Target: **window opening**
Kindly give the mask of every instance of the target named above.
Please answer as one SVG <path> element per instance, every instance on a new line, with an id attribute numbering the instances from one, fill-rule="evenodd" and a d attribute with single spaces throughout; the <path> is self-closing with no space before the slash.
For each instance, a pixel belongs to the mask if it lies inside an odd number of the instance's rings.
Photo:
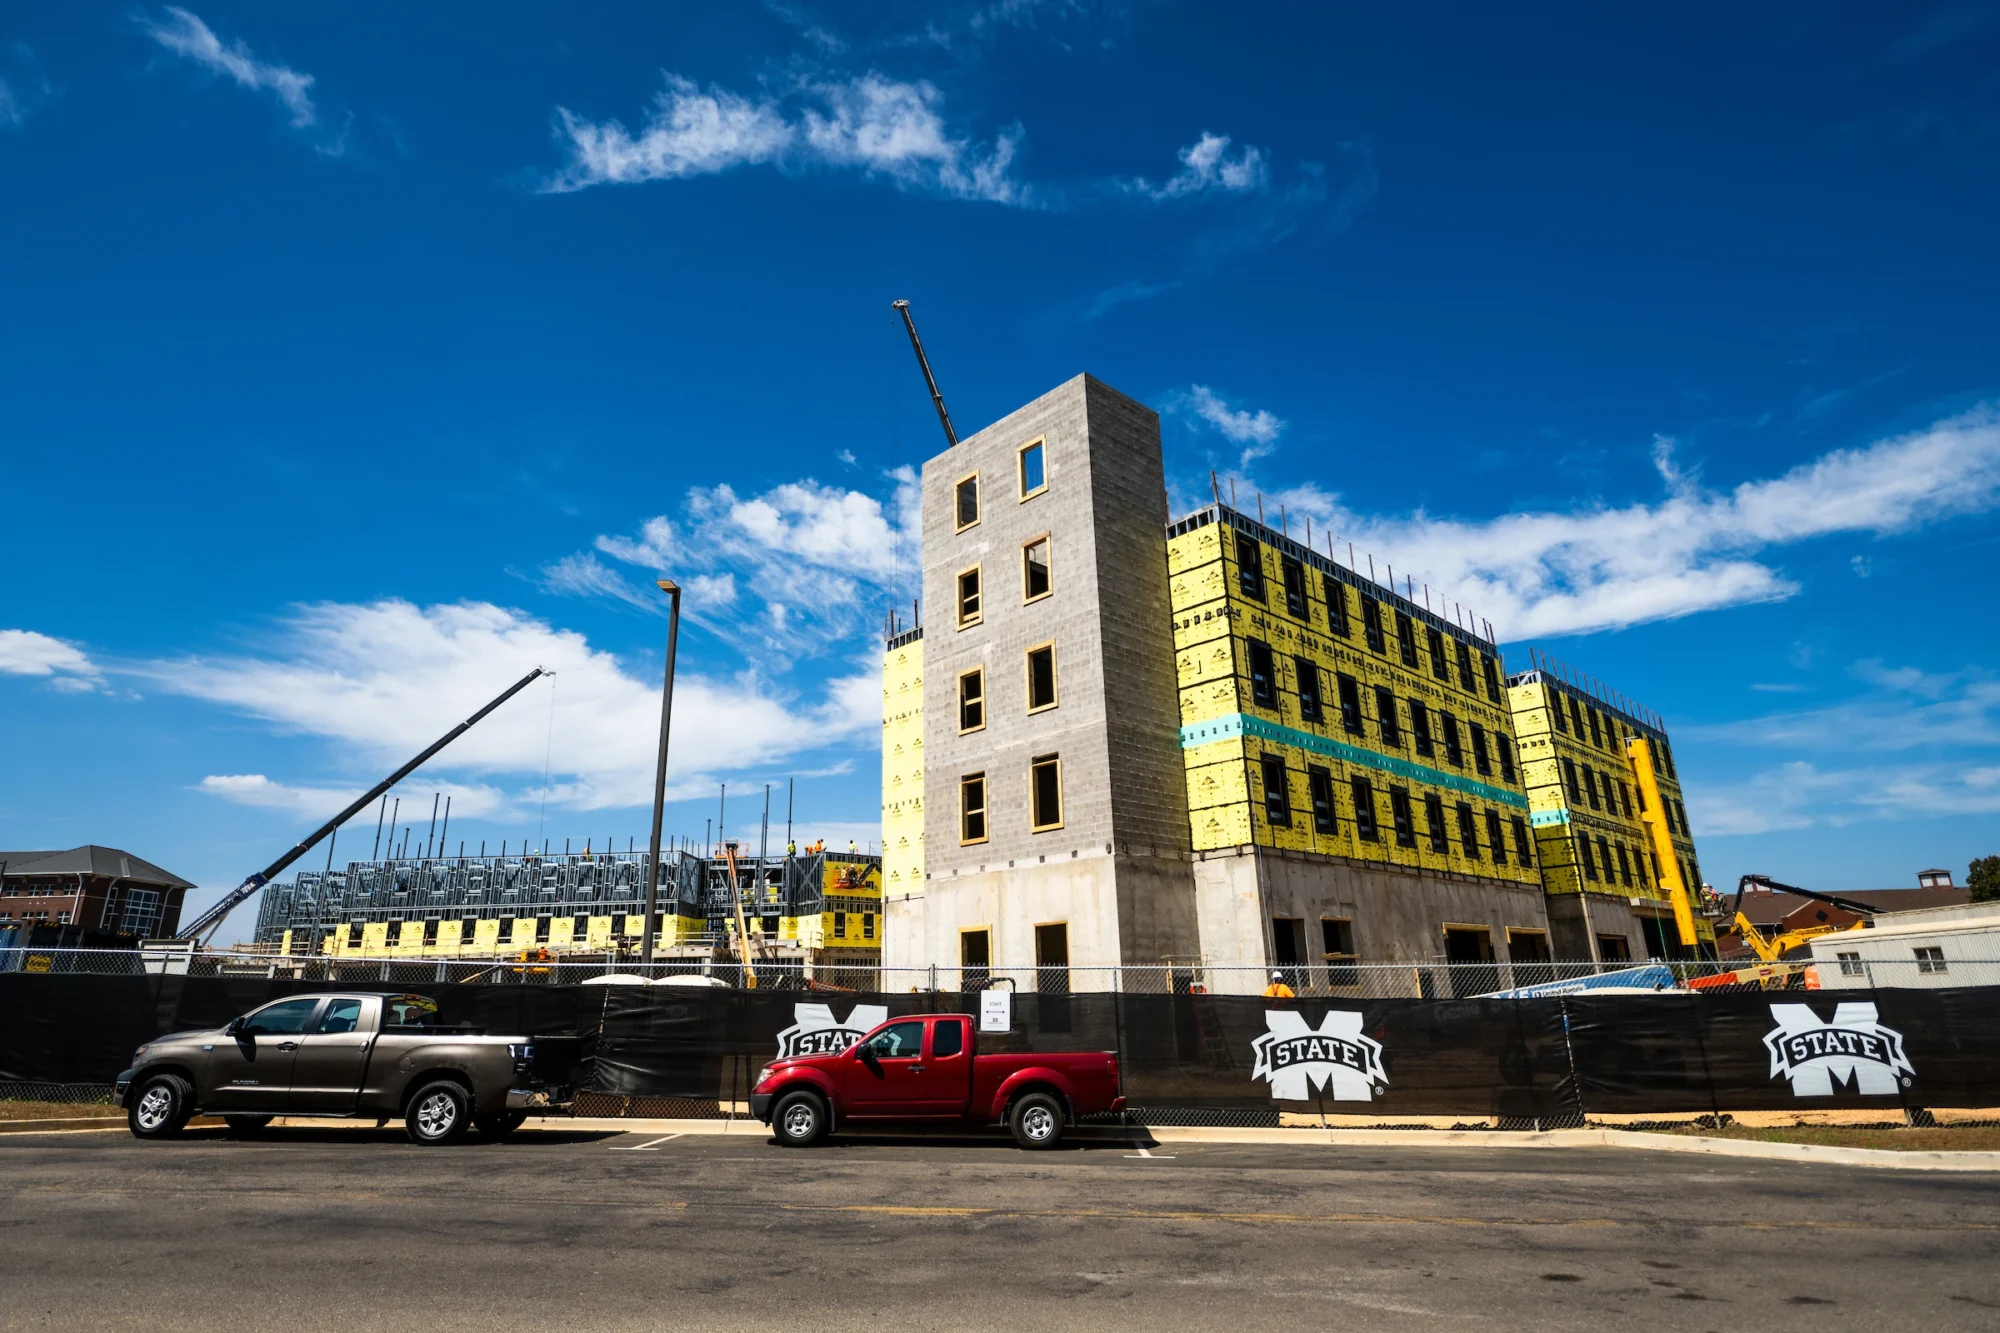
<path id="1" fill-rule="evenodd" d="M 1400 787 L 1390 787 L 1390 795 L 1393 827 L 1397 846 L 1413 848 L 1417 846 L 1412 807 L 1408 791 Z"/>
<path id="2" fill-rule="evenodd" d="M 1499 760 L 1502 779 L 1511 784 L 1516 780 L 1515 762 L 1513 745 L 1509 737 L 1503 734 L 1496 734 L 1494 738 Z"/>
<path id="3" fill-rule="evenodd" d="M 1033 713 L 1056 707 L 1058 700 L 1055 646 L 1051 642 L 1027 650 L 1026 662 L 1027 712 Z"/>
<path id="4" fill-rule="evenodd" d="M 1450 850 L 1442 798 L 1434 793 L 1426 793 L 1425 799 L 1426 826 L 1431 849 L 1434 853 L 1445 854 Z"/>
<path id="5" fill-rule="evenodd" d="M 1429 712 L 1425 704 L 1414 698 L 1409 701 L 1410 718 L 1415 750 L 1419 757 L 1434 757 L 1434 745 Z"/>
<path id="6" fill-rule="evenodd" d="M 1384 746 L 1402 748 L 1402 738 L 1395 695 L 1389 688 L 1377 686 L 1374 691 L 1380 735 Z"/>
<path id="7" fill-rule="evenodd" d="M 1344 729 L 1351 734 L 1360 735 L 1363 731 L 1358 681 L 1344 673 L 1337 673 L 1337 687 Z"/>
<path id="8" fill-rule="evenodd" d="M 1295 657 L 1294 661 L 1301 716 L 1305 722 L 1316 724 L 1323 723 L 1323 706 L 1318 668 L 1310 659 Z"/>
<path id="9" fill-rule="evenodd" d="M 1315 832 L 1324 835 L 1335 835 L 1338 831 L 1331 772 L 1326 767 L 1314 765 L 1308 767 L 1309 789 Z"/>
<path id="10" fill-rule="evenodd" d="M 1474 763 L 1476 772 L 1483 776 L 1491 776 L 1491 764 L 1488 751 L 1487 734 L 1483 726 L 1476 722 L 1469 723 Z"/>
<path id="11" fill-rule="evenodd" d="M 1291 823 L 1291 810 L 1285 764 L 1281 757 L 1266 754 L 1260 760 L 1265 799 L 1266 820 L 1272 826 L 1289 827 Z"/>
<path id="12" fill-rule="evenodd" d="M 1500 867 L 1508 863 L 1506 848 L 1501 820 L 1497 812 L 1487 809 L 1484 814 L 1487 842 L 1494 863 Z"/>
<path id="13" fill-rule="evenodd" d="M 1274 654 L 1268 644 L 1256 638 L 1248 638 L 1246 642 L 1246 654 L 1251 683 L 1252 702 L 1257 707 L 1271 709 L 1278 708 L 1278 698 Z"/>
<path id="14" fill-rule="evenodd" d="M 1043 442 L 1038 440 L 1023 447 L 1019 452 L 1019 469 L 1020 491 L 1022 500 L 1030 498 L 1046 489 L 1045 460 Z"/>
<path id="15" fill-rule="evenodd" d="M 959 573 L 957 577 L 958 609 L 957 621 L 960 628 L 976 625 L 982 620 L 981 599 L 981 571 L 978 565 Z"/>
<path id="16" fill-rule="evenodd" d="M 1323 574 L 1323 586 L 1328 613 L 1329 631 L 1337 637 L 1346 638 L 1350 636 L 1350 629 L 1346 588 L 1333 574 Z"/>
<path id="17" fill-rule="evenodd" d="M 962 673 L 959 677 L 959 730 L 961 734 L 982 729 L 985 724 L 983 667 Z"/>
<path id="18" fill-rule="evenodd" d="M 1441 631 L 1435 627 L 1426 626 L 1427 647 L 1429 652 L 1431 673 L 1435 678 L 1448 682 L 1450 677 L 1450 667 L 1444 637 Z"/>
<path id="19" fill-rule="evenodd" d="M 1031 808 L 1031 832 L 1040 832 L 1060 828 L 1063 823 L 1060 764 L 1058 755 L 1051 754 L 1036 757 L 1031 761 L 1030 780 Z"/>
<path id="20" fill-rule="evenodd" d="M 1517 858 L 1523 866 L 1532 865 L 1531 838 L 1526 820 L 1518 816 L 1513 816 L 1511 822 Z"/>
<path id="21" fill-rule="evenodd" d="M 1451 713 L 1440 713 L 1447 761 L 1455 767 L 1464 767 L 1464 762 L 1458 721 Z"/>
<path id="22" fill-rule="evenodd" d="M 960 786 L 961 844 L 981 843 L 987 840 L 986 784 L 983 772 L 962 776 Z"/>
<path id="23" fill-rule="evenodd" d="M 1372 651 L 1379 654 L 1386 653 L 1384 630 L 1380 605 L 1376 599 L 1364 593 L 1360 598 L 1366 645 Z"/>
<path id="24" fill-rule="evenodd" d="M 976 473 L 959 480 L 956 485 L 956 530 L 961 532 L 981 521 L 978 488 L 978 477 Z"/>
<path id="25" fill-rule="evenodd" d="M 1031 602 L 1047 595 L 1052 591 L 1052 578 L 1050 558 L 1050 539 L 1045 535 L 1026 543 L 1023 548 L 1023 602 Z"/>
<path id="26" fill-rule="evenodd" d="M 1373 842 L 1378 840 L 1376 813 L 1373 803 L 1372 787 L 1368 779 L 1354 776 L 1350 780 L 1351 796 L 1354 803 L 1357 835 L 1363 840 Z"/>
<path id="27" fill-rule="evenodd" d="M 1396 612 L 1396 626 L 1400 659 L 1403 665 L 1414 668 L 1418 666 L 1419 662 L 1414 620 L 1399 608 Z"/>
<path id="28" fill-rule="evenodd" d="M 1256 539 L 1247 533 L 1239 531 L 1235 534 L 1239 589 L 1243 597 L 1262 603 L 1265 599 L 1264 575 L 1261 559 L 1261 545 Z"/>
<path id="29" fill-rule="evenodd" d="M 1464 855 L 1470 860 L 1480 860 L 1480 853 L 1478 835 L 1471 806 L 1464 802 L 1458 802 L 1455 807 L 1459 834 Z"/>
<path id="30" fill-rule="evenodd" d="M 1307 596 L 1304 564 L 1296 558 L 1284 554 L 1281 558 L 1281 569 L 1287 610 L 1290 615 L 1301 620 L 1309 620 L 1309 605 Z"/>
<path id="31" fill-rule="evenodd" d="M 1455 643 L 1460 683 L 1467 692 L 1473 692 L 1476 688 L 1471 660 L 1470 648 L 1464 641 L 1460 640 Z"/>
<path id="32" fill-rule="evenodd" d="M 1350 986 L 1358 984 L 1358 970 L 1354 963 L 1357 957 L 1351 920 L 1342 918 L 1323 918 L 1321 922 L 1323 952 L 1327 962 L 1327 985 L 1332 986 Z"/>

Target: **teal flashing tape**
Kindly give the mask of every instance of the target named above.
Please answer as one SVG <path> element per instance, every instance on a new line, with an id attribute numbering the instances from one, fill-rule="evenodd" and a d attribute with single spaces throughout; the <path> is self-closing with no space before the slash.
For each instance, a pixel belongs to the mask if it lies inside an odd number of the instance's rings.
<path id="1" fill-rule="evenodd" d="M 1526 795 L 1407 760 L 1389 756 L 1264 720 L 1237 713 L 1202 723 L 1186 725 L 1180 729 L 1183 749 L 1246 736 L 1296 746 L 1310 752 L 1414 781 L 1430 784 L 1513 808 L 1527 809 Z M 1539 823 L 1541 815 L 1532 817 Z"/>

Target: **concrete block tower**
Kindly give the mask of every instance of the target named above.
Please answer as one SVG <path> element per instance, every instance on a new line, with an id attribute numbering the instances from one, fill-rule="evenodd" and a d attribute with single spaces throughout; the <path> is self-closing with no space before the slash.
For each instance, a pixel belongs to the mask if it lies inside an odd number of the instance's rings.
<path id="1" fill-rule="evenodd" d="M 925 463 L 922 476 L 924 626 L 922 644 L 922 880 L 889 892 L 886 965 L 957 964 L 973 971 L 1041 967 L 1044 986 L 1088 988 L 1109 988 L 1112 966 L 1151 965 L 1198 952 L 1168 574 L 1161 535 L 1168 515 L 1157 414 L 1089 376 L 1078 376 Z"/>

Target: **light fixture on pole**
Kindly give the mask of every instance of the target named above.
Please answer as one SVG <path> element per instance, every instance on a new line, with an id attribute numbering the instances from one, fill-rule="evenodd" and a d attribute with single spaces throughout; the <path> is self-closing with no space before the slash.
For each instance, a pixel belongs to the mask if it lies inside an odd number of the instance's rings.
<path id="1" fill-rule="evenodd" d="M 670 597 L 669 627 L 664 670 L 663 696 L 649 854 L 645 883 L 645 913 L 642 940 L 642 961 L 648 965 L 653 961 L 655 936 L 658 926 L 658 885 L 676 653 L 681 601 L 681 587 L 671 580 L 660 579 L 656 585 Z"/>

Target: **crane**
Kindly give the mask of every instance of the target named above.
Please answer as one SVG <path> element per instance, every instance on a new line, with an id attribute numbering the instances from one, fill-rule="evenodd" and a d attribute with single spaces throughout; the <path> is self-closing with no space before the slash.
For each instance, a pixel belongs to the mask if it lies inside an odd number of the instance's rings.
<path id="1" fill-rule="evenodd" d="M 1870 921 L 1881 909 L 1871 905 L 1778 882 L 1764 875 L 1752 873 L 1742 876 L 1731 908 L 1735 927 L 1756 955 L 1765 963 L 1777 963 L 1786 953 L 1811 939 L 1828 934 L 1868 928 Z M 1741 910 L 1742 895 L 1753 884 L 1771 891 L 1788 893 L 1825 903 L 1859 915 L 1864 919 L 1846 925 L 1815 925 L 1781 933 L 1771 937 L 1765 937 Z"/>
<path id="2" fill-rule="evenodd" d="M 910 303 L 906 300 L 895 300 L 891 307 L 899 312 L 906 327 L 910 341 L 917 358 L 949 446 L 955 447 L 959 441 L 925 353 L 910 312 Z"/>
<path id="3" fill-rule="evenodd" d="M 178 940 L 206 943 L 228 915 L 345 822 L 537 678 L 547 673 L 539 666 L 387 777 L 269 866 L 251 876 L 179 933 Z"/>

